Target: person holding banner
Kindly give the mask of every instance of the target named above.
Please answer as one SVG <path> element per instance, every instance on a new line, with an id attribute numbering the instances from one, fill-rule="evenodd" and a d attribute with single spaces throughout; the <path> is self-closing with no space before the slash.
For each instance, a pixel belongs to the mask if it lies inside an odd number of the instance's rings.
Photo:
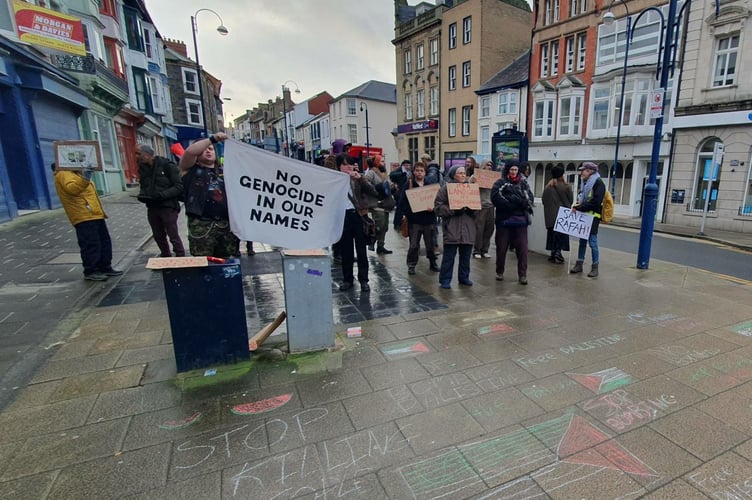
<path id="1" fill-rule="evenodd" d="M 427 258 L 430 264 L 429 269 L 433 272 L 440 272 L 436 262 L 435 247 L 435 237 L 436 217 L 432 206 L 428 210 L 412 211 L 408 197 L 408 191 L 420 188 L 432 184 L 425 178 L 426 168 L 424 163 L 419 161 L 413 166 L 412 173 L 405 186 L 399 204 L 403 213 L 407 217 L 409 232 L 409 247 L 406 260 L 409 275 L 414 275 L 420 252 L 420 242 L 422 237 L 423 239 Z"/>
<path id="2" fill-rule="evenodd" d="M 547 230 L 546 249 L 552 252 L 547 261 L 558 264 L 562 264 L 566 261 L 562 255 L 562 251 L 569 251 L 569 236 L 553 230 L 555 225 L 558 213 L 560 207 L 569 208 L 573 205 L 573 193 L 572 188 L 566 181 L 564 177 L 564 168 L 560 166 L 554 166 L 551 171 L 552 178 L 547 184 L 542 194 L 542 201 L 544 208 L 544 219 Z"/>
<path id="3" fill-rule="evenodd" d="M 197 140 L 186 149 L 179 163 L 180 172 L 185 191 L 185 209 L 188 217 L 189 247 L 192 256 L 212 256 L 221 258 L 240 257 L 239 239 L 231 232 L 223 169 L 214 149 L 215 144 L 223 142 L 227 139 L 227 134 L 219 132 L 204 139 Z"/>
<path id="4" fill-rule="evenodd" d="M 587 246 L 591 247 L 592 261 L 592 267 L 587 276 L 593 278 L 599 276 L 599 252 L 597 234 L 601 216 L 602 206 L 606 191 L 606 187 L 598 172 L 598 166 L 591 162 L 584 162 L 578 169 L 583 183 L 577 202 L 572 208 L 573 213 L 578 211 L 587 213 L 594 216 L 589 238 L 579 240 L 578 255 L 575 265 L 570 269 L 570 273 L 574 274 L 583 272 L 583 266 L 586 255 Z"/>
<path id="5" fill-rule="evenodd" d="M 459 250 L 458 280 L 461 285 L 472 286 L 473 282 L 469 279 L 472 249 L 476 236 L 476 227 L 474 219 L 475 211 L 467 207 L 456 209 L 450 208 L 450 202 L 448 190 L 450 183 L 465 183 L 467 178 L 465 166 L 455 166 L 450 170 L 447 184 L 441 187 L 435 198 L 434 207 L 434 214 L 442 218 L 442 227 L 444 251 L 443 252 L 439 278 L 440 288 L 450 289 L 456 254 Z"/>
<path id="6" fill-rule="evenodd" d="M 341 258 L 343 281 L 339 286 L 339 291 L 346 291 L 352 289 L 354 280 L 353 265 L 357 254 L 358 278 L 361 292 L 370 292 L 368 272 L 369 268 L 366 247 L 365 235 L 363 229 L 363 216 L 367 216 L 369 210 L 377 205 L 377 193 L 375 188 L 353 167 L 351 157 L 345 153 L 341 153 L 336 158 L 336 162 L 340 171 L 350 176 L 350 191 L 348 195 L 350 202 L 346 211 L 342 235 L 338 244 Z"/>
<path id="7" fill-rule="evenodd" d="M 490 242 L 494 232 L 494 206 L 491 200 L 491 189 L 480 187 L 481 209 L 476 215 L 475 221 L 476 225 L 476 237 L 473 256 L 475 258 L 490 258 L 489 254 Z M 491 160 L 486 160 L 477 170 L 494 170 L 493 163 Z M 476 175 L 474 173 L 469 181 L 476 182 Z"/>
<path id="8" fill-rule="evenodd" d="M 516 252 L 519 284 L 527 285 L 528 249 L 528 226 L 531 222 L 532 211 L 534 197 L 525 177 L 520 171 L 520 163 L 513 159 L 507 161 L 501 178 L 494 183 L 491 192 L 491 199 L 496 209 L 496 235 L 495 239 L 496 247 L 496 281 L 503 281 L 503 276 L 505 269 L 505 260 L 511 244 Z"/>

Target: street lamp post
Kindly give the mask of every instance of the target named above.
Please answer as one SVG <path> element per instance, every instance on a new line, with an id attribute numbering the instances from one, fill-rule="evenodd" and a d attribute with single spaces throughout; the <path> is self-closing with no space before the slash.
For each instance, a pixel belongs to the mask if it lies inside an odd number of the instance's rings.
<path id="1" fill-rule="evenodd" d="M 619 154 L 621 130 L 623 119 L 625 91 L 628 59 L 630 42 L 631 19 L 626 0 L 621 0 L 624 6 L 627 17 L 624 59 L 621 83 L 620 99 L 614 157 L 611 174 L 611 193 L 614 198 L 616 194 L 615 191 L 616 185 L 617 169 Z M 616 0 L 612 0 L 611 4 L 608 11 L 603 17 L 604 24 L 610 25 L 614 22 L 615 17 L 611 10 Z M 618 43 L 618 32 L 616 36 Z"/>
<path id="2" fill-rule="evenodd" d="M 663 129 L 665 102 L 664 98 L 667 88 L 669 76 L 669 72 L 673 73 L 678 44 L 679 24 L 690 4 L 690 0 L 686 0 L 678 10 L 678 0 L 670 0 L 667 16 L 657 7 L 648 7 L 640 12 L 633 23 L 629 26 L 626 43 L 627 47 L 632 43 L 635 28 L 642 16 L 651 11 L 655 12 L 661 18 L 661 35 L 660 39 L 662 52 L 658 62 L 659 88 L 663 94 L 660 103 L 661 107 L 660 114 L 655 121 L 650 167 L 648 179 L 643 196 L 643 208 L 636 268 L 641 269 L 648 269 L 658 198 L 657 173 Z M 715 0 L 716 8 L 716 17 L 720 9 L 720 0 Z M 621 105 L 623 109 L 624 74 L 622 80 L 622 98 Z M 626 53 L 624 67 L 626 73 Z M 620 115 L 624 111 L 620 108 Z M 617 145 L 619 140 L 617 132 Z"/>
<path id="3" fill-rule="evenodd" d="M 203 124 L 203 137 L 208 137 L 207 129 L 205 105 L 201 74 L 201 69 L 197 44 L 197 33 L 198 31 L 197 16 L 200 12 L 205 11 L 211 12 L 219 19 L 220 23 L 216 29 L 223 37 L 229 33 L 228 29 L 224 25 L 221 16 L 213 10 L 206 8 L 202 8 L 195 12 L 193 16 L 191 16 L 192 32 L 194 48 L 197 76 L 197 82 L 199 90 L 199 94 Z"/>
<path id="4" fill-rule="evenodd" d="M 282 91 L 283 111 L 284 123 L 285 131 L 284 129 L 283 139 L 285 143 L 285 156 L 290 157 L 289 131 L 288 126 L 286 106 L 286 102 L 285 91 L 289 92 L 290 88 L 285 86 L 289 83 L 292 83 L 296 85 L 295 93 L 299 95 L 300 91 L 298 84 L 291 80 L 289 80 L 282 84 Z"/>
<path id="5" fill-rule="evenodd" d="M 362 113 L 365 109 L 365 119 L 366 141 L 366 158 L 370 157 L 370 147 L 369 128 L 370 130 L 369 123 L 368 105 L 364 102 L 360 102 L 360 110 Z"/>

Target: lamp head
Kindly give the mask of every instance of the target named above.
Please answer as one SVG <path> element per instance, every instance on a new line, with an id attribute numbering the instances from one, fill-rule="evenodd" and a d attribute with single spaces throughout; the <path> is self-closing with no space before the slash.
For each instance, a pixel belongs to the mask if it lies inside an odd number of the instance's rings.
<path id="1" fill-rule="evenodd" d="M 220 24 L 216 29 L 219 34 L 223 36 L 226 36 L 229 32 L 229 31 L 224 25 Z"/>
<path id="2" fill-rule="evenodd" d="M 615 16 L 611 10 L 607 11 L 602 17 L 603 21 L 604 24 L 608 26 L 612 25 L 615 20 Z"/>

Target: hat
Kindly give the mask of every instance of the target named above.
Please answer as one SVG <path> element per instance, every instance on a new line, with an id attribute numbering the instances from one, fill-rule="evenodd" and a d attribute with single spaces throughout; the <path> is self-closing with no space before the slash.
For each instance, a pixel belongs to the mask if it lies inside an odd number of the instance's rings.
<path id="1" fill-rule="evenodd" d="M 551 174 L 553 179 L 557 179 L 561 177 L 564 173 L 564 168 L 560 166 L 556 166 L 551 169 Z"/>
<path id="2" fill-rule="evenodd" d="M 413 163 L 411 161 L 406 159 L 407 160 L 403 160 L 400 165 L 403 166 L 407 164 L 410 165 Z"/>
<path id="3" fill-rule="evenodd" d="M 598 167 L 595 163 L 591 162 L 584 162 L 578 169 L 578 171 L 589 170 L 598 171 Z"/>

